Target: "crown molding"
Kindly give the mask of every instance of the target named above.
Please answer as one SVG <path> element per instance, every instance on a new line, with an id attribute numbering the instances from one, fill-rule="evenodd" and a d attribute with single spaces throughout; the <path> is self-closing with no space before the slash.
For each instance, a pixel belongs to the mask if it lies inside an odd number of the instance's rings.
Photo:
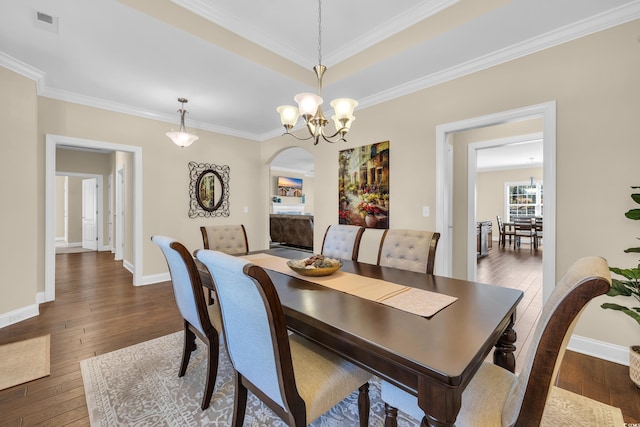
<path id="1" fill-rule="evenodd" d="M 461 64 L 377 93 L 360 101 L 361 108 L 365 108 L 422 90 L 440 84 L 507 62 L 604 30 L 632 21 L 640 17 L 640 0 L 633 2 L 558 29 L 528 40 L 491 53 Z"/>
<path id="2" fill-rule="evenodd" d="M 45 73 L 13 57 L 5 53 L 0 51 L 0 65 L 12 71 L 36 82 L 36 86 L 39 93 L 45 86 Z"/>

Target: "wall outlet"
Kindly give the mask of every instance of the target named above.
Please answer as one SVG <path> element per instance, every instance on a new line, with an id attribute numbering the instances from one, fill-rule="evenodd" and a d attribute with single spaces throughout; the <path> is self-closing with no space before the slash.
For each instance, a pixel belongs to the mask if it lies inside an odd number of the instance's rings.
<path id="1" fill-rule="evenodd" d="M 430 207 L 428 206 L 423 206 L 422 209 L 422 213 L 423 217 L 429 217 L 430 215 Z"/>

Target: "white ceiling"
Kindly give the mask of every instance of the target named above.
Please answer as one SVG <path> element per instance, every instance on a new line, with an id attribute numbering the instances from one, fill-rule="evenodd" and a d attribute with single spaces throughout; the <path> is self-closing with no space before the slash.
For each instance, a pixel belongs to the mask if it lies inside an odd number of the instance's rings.
<path id="1" fill-rule="evenodd" d="M 315 0 L 45 0 L 1 0 L 0 5 L 0 64 L 37 80 L 40 95 L 166 121 L 168 129 L 178 125 L 178 97 L 188 97 L 187 126 L 261 141 L 282 133 L 276 106 L 293 103 L 295 93 L 315 91 L 315 78 L 311 69 L 318 61 L 318 6 Z M 338 97 L 355 97 L 363 108 L 640 17 L 640 0 L 393 0 L 324 0 L 322 10 L 322 59 L 329 68 L 325 76 L 323 95 L 328 100 Z M 58 19 L 57 29 L 39 22 L 35 17 L 38 10 Z M 357 131 L 357 120 L 351 132 Z"/>

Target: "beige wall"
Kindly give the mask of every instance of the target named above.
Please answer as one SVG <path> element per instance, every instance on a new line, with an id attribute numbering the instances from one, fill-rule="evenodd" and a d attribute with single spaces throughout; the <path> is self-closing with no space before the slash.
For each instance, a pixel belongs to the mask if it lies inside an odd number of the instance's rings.
<path id="1" fill-rule="evenodd" d="M 640 58 L 637 39 L 640 29 L 639 20 L 552 48 L 409 95 L 356 112 L 357 119 L 345 144 L 313 146 L 316 182 L 321 182 L 326 190 L 315 194 L 315 226 L 318 231 L 337 221 L 337 150 L 390 140 L 390 202 L 393 209 L 390 218 L 390 227 L 397 228 L 435 229 L 435 217 L 422 218 L 421 205 L 430 206 L 435 212 L 435 128 L 439 125 L 555 100 L 557 104 L 557 276 L 561 275 L 576 258 L 588 255 L 603 255 L 614 265 L 637 265 L 637 256 L 622 253 L 623 249 L 633 244 L 634 236 L 640 236 L 637 224 L 624 220 L 623 213 L 632 206 L 629 186 L 638 185 L 637 160 L 640 156 L 640 145 L 637 141 L 640 130 L 640 103 L 637 95 L 640 91 Z M 581 335 L 619 345 L 640 342 L 640 327 L 625 315 L 600 309 L 597 300 L 577 327 Z M 277 137 L 263 145 L 263 162 L 267 163 L 277 151 L 295 142 L 285 137 Z M 466 174 L 453 179 L 465 183 L 463 188 L 455 188 L 466 195 Z M 319 250 L 321 239 L 316 231 L 315 248 Z"/>
<path id="2" fill-rule="evenodd" d="M 3 101 L 0 105 L 0 127 L 3 131 L 0 143 L 0 199 L 3 203 L 0 209 L 0 234 L 4 242 L 0 247 L 0 257 L 2 264 L 0 271 L 0 313 L 7 313 L 36 303 L 36 292 L 43 276 L 34 266 L 43 262 L 44 251 L 39 249 L 39 235 L 42 231 L 38 221 L 38 214 L 43 205 L 39 203 L 44 193 L 38 191 L 39 179 L 42 175 L 41 170 L 35 162 L 37 158 L 37 104 L 36 87 L 33 81 L 0 67 L 0 92 L 3 96 Z"/>

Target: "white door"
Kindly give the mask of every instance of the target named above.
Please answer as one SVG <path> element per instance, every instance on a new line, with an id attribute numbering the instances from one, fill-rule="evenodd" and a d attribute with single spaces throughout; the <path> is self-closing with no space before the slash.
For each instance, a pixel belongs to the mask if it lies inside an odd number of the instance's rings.
<path id="1" fill-rule="evenodd" d="M 82 180 L 82 247 L 86 249 L 97 250 L 97 180 L 94 178 Z"/>

